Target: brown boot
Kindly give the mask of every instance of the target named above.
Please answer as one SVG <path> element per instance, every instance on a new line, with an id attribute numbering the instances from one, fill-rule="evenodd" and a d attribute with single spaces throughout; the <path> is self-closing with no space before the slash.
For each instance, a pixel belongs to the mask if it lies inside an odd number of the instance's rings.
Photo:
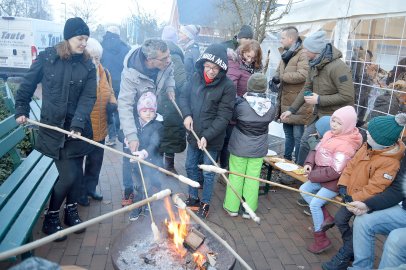
<path id="1" fill-rule="evenodd" d="M 326 250 L 331 247 L 331 243 L 330 239 L 326 236 L 326 232 L 321 231 L 319 232 L 314 232 L 314 242 L 307 246 L 307 250 L 315 254 L 318 254 Z"/>
<path id="2" fill-rule="evenodd" d="M 321 207 L 323 214 L 324 219 L 322 224 L 321 227 L 321 231 L 325 231 L 324 232 L 333 227 L 334 227 L 335 223 L 334 219 L 330 214 L 325 206 L 324 206 L 322 207 Z"/>
<path id="3" fill-rule="evenodd" d="M 174 165 L 174 159 L 175 157 L 173 153 L 172 155 L 174 156 L 167 156 L 165 153 L 165 162 L 164 160 L 165 164 L 165 169 L 172 172 L 172 173 L 177 174 L 178 174 L 178 173 L 175 168 Z"/>

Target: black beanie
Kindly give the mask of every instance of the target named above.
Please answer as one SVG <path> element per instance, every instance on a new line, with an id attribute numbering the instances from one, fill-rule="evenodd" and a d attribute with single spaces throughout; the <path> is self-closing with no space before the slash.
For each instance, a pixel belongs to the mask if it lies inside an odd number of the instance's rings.
<path id="1" fill-rule="evenodd" d="M 251 27 L 252 26 L 246 25 L 242 25 L 242 26 L 237 36 L 238 39 L 242 38 L 253 39 L 253 31 Z"/>
<path id="2" fill-rule="evenodd" d="M 78 17 L 74 17 L 76 18 L 71 18 L 66 21 L 64 28 L 64 39 L 67 40 L 73 37 L 83 35 L 90 36 L 90 33 L 89 28 L 85 22 L 80 18 Z"/>
<path id="3" fill-rule="evenodd" d="M 195 67 L 198 68 L 204 64 L 204 62 L 209 61 L 213 63 L 218 65 L 221 69 L 227 72 L 228 66 L 228 60 L 226 48 L 223 45 L 219 44 L 212 44 L 208 46 L 204 52 L 196 62 Z"/>

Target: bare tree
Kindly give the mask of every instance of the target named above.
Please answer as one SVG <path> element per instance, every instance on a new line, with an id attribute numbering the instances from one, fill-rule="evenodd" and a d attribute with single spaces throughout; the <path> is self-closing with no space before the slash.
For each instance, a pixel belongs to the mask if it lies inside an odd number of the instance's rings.
<path id="1" fill-rule="evenodd" d="M 44 8 L 49 6 L 48 0 L 0 0 L 0 16 L 17 16 L 33 18 L 49 20 L 51 19 L 51 14 Z"/>
<path id="2" fill-rule="evenodd" d="M 262 42 L 265 37 L 266 29 L 270 26 L 274 24 L 282 18 L 286 14 L 290 11 L 292 0 L 291 0 L 284 6 L 283 10 L 280 14 L 276 16 L 271 16 L 275 14 L 276 10 L 280 5 L 277 4 L 277 0 L 222 0 L 218 7 L 225 13 L 234 14 L 233 18 L 237 18 L 238 19 L 230 22 L 230 29 L 235 30 L 237 23 L 239 27 L 244 24 L 248 24 L 252 26 L 254 30 L 254 38 L 261 42 Z"/>
<path id="3" fill-rule="evenodd" d="M 70 5 L 70 9 L 69 14 L 73 17 L 79 17 L 83 19 L 87 24 L 94 24 L 97 22 L 97 18 L 96 14 L 99 8 L 99 3 L 94 0 L 81 0 L 81 1 L 74 2 L 76 3 Z"/>

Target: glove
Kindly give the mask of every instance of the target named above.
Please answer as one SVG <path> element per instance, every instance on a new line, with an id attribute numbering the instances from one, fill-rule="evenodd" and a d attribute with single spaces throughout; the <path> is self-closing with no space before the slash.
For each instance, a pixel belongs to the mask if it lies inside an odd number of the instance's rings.
<path id="1" fill-rule="evenodd" d="M 352 196 L 345 194 L 347 195 L 343 196 L 343 199 L 344 203 L 348 203 L 353 202 Z"/>
<path id="2" fill-rule="evenodd" d="M 137 156 L 142 159 L 146 159 L 148 156 L 148 152 L 144 149 L 140 151 L 133 152 L 133 155 Z"/>
<path id="3" fill-rule="evenodd" d="M 276 76 L 275 75 L 272 79 L 272 82 L 276 84 L 280 84 L 280 78 Z"/>
<path id="4" fill-rule="evenodd" d="M 340 196 L 341 197 L 343 198 L 346 194 L 347 196 L 347 190 L 346 186 L 339 185 L 338 188 L 338 192 Z"/>

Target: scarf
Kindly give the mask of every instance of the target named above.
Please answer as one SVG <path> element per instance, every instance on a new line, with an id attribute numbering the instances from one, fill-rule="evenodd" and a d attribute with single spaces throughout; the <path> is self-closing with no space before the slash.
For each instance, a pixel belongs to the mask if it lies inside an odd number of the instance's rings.
<path id="1" fill-rule="evenodd" d="M 318 57 L 313 59 L 314 60 L 310 60 L 309 63 L 310 67 L 312 68 L 316 66 L 322 61 L 326 54 L 327 56 L 328 54 L 327 55 L 328 47 L 327 45 L 319 55 Z M 331 53 L 330 54 L 331 56 Z"/>
<path id="2" fill-rule="evenodd" d="M 299 38 L 297 42 L 291 46 L 288 50 L 284 50 L 284 51 L 281 56 L 281 57 L 285 64 L 287 64 L 293 56 L 295 51 L 302 45 L 302 40 Z"/>
<path id="3" fill-rule="evenodd" d="M 207 85 L 213 82 L 214 80 L 215 79 L 211 79 L 207 76 L 206 72 L 203 71 L 204 78 L 206 85 Z"/>

